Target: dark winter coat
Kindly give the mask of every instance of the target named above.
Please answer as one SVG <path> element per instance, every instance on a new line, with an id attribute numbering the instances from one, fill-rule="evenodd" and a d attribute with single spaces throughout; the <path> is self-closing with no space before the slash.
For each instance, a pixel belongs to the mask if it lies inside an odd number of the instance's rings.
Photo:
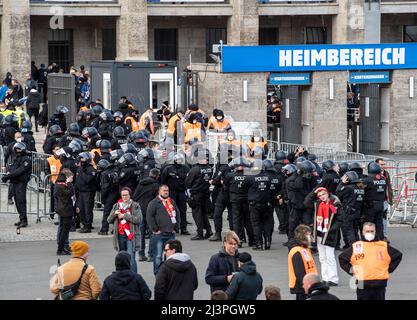
<path id="1" fill-rule="evenodd" d="M 130 268 L 130 256 L 125 252 L 120 252 L 116 257 L 116 271 L 114 272 L 104 280 L 103 286 L 99 298 L 101 300 L 150 300 L 152 294 L 148 286 L 142 276 L 131 271 Z"/>
<path id="2" fill-rule="evenodd" d="M 57 178 L 54 189 L 55 212 L 61 217 L 72 217 L 74 213 L 74 206 L 72 197 L 75 195 L 74 188 L 72 183 L 66 183 L 66 177 L 64 174 L 60 173 Z"/>
<path id="3" fill-rule="evenodd" d="M 307 179 L 301 175 L 294 174 L 297 175 L 288 181 L 288 197 L 290 201 L 292 208 L 299 209 L 307 209 L 303 204 L 306 197 L 310 192 L 312 192 L 317 183 L 316 178 Z"/>
<path id="4" fill-rule="evenodd" d="M 179 230 L 180 217 L 179 212 L 180 212 L 174 200 L 171 199 L 173 205 L 175 209 L 176 215 L 176 224 L 172 223 L 171 219 L 158 195 L 150 202 L 147 208 L 146 217 L 147 222 L 152 231 L 155 232 L 159 231 L 162 233 L 167 233 L 172 234 L 174 230 Z"/>
<path id="5" fill-rule="evenodd" d="M 263 280 L 260 274 L 256 270 L 256 265 L 253 261 L 249 261 L 240 266 L 240 272 L 239 272 L 233 276 L 232 280 L 230 285 L 226 291 L 229 300 L 256 300 L 257 296 L 262 292 L 263 286 Z"/>
<path id="6" fill-rule="evenodd" d="M 195 266 L 191 261 L 189 255 L 184 253 L 175 253 L 166 260 L 161 266 L 156 276 L 154 293 L 155 297 L 155 300 L 193 300 L 194 296 L 194 292 L 198 286 L 197 272 Z"/>
<path id="7" fill-rule="evenodd" d="M 148 177 L 140 181 L 134 192 L 132 199 L 140 204 L 140 205 L 142 212 L 146 213 L 149 203 L 158 195 L 159 185 L 159 181 L 151 177 Z"/>
<path id="8" fill-rule="evenodd" d="M 29 132 L 23 132 L 21 133 L 23 138 L 23 142 L 26 144 L 28 152 L 29 151 L 34 152 L 38 151 L 36 149 L 36 144 L 35 140 L 33 136 L 33 132 L 31 131 L 27 131 Z"/>
<path id="9" fill-rule="evenodd" d="M 205 280 L 210 287 L 211 292 L 217 290 L 221 290 L 226 291 L 230 283 L 227 280 L 227 276 L 233 273 L 238 271 L 238 263 L 237 259 L 239 254 L 237 251 L 234 257 L 227 254 L 223 247 L 219 252 L 211 257 L 206 271 Z"/>
<path id="10" fill-rule="evenodd" d="M 16 157 L 12 164 L 7 168 L 6 172 L 10 172 L 7 176 L 11 183 L 27 183 L 29 182 L 31 178 L 32 168 L 32 164 L 31 157 L 27 155 L 19 155 L 21 156 L 16 156 Z"/>
<path id="11" fill-rule="evenodd" d="M 82 192 L 95 192 L 97 189 L 97 182 L 96 171 L 92 165 L 88 164 L 89 165 L 78 167 L 76 175 L 76 179 L 75 186 L 77 191 Z"/>
<path id="12" fill-rule="evenodd" d="M 40 93 L 35 89 L 31 89 L 26 102 L 27 108 L 29 110 L 38 110 L 40 109 L 41 97 Z"/>
<path id="13" fill-rule="evenodd" d="M 306 300 L 339 300 L 337 297 L 329 293 L 328 294 L 329 288 L 325 283 L 319 282 L 321 283 L 316 283 L 312 285 L 309 289 L 308 295 Z"/>
<path id="14" fill-rule="evenodd" d="M 324 173 L 322 180 L 318 185 L 317 187 L 323 187 L 327 189 L 331 194 L 335 194 L 336 190 L 337 187 L 340 181 L 340 177 L 338 173 L 332 170 L 327 171 L 329 172 Z"/>

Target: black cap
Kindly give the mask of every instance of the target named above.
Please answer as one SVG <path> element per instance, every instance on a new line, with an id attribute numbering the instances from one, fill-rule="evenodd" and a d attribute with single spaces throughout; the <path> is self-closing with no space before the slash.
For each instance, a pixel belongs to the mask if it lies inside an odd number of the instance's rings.
<path id="1" fill-rule="evenodd" d="M 125 270 L 129 270 L 130 268 L 130 261 L 131 259 L 130 254 L 125 251 L 121 251 L 116 255 L 115 262 L 116 271 Z"/>
<path id="2" fill-rule="evenodd" d="M 242 262 L 240 263 L 245 263 L 251 261 L 252 259 L 251 255 L 249 253 L 245 252 L 241 253 L 240 253 L 238 257 L 238 261 Z"/>

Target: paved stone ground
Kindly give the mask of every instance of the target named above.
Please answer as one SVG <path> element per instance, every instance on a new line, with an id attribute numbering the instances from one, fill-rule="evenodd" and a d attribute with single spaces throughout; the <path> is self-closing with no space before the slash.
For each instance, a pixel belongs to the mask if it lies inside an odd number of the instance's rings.
<path id="1" fill-rule="evenodd" d="M 22 230 L 22 234 L 18 236 L 15 232 L 15 228 L 11 226 L 15 219 L 14 215 L 2 215 L 0 226 L 0 258 L 0 299 L 20 300 L 25 299 L 53 299 L 48 290 L 50 276 L 49 269 L 57 263 L 56 248 L 56 227 L 50 221 L 45 220 L 37 224 L 30 218 L 30 227 Z M 404 253 L 402 262 L 390 280 L 387 295 L 387 299 L 417 299 L 417 278 L 415 274 L 415 263 L 417 259 L 416 230 L 408 227 L 389 227 L 389 233 L 393 245 Z M 246 246 L 239 250 L 251 253 L 264 280 L 264 286 L 271 284 L 278 285 L 282 290 L 283 299 L 294 300 L 294 296 L 290 295 L 288 287 L 287 264 L 287 248 L 281 246 L 286 237 L 275 232 L 271 251 L 256 252 Z M 220 249 L 221 243 L 205 241 L 190 241 L 190 236 L 180 236 L 177 238 L 183 242 L 184 251 L 190 254 L 198 270 L 199 287 L 195 293 L 195 299 L 209 299 L 209 287 L 204 280 L 205 271 L 210 257 Z M 89 263 L 95 266 L 102 282 L 114 269 L 114 259 L 115 255 L 110 237 L 101 237 L 94 233 L 88 234 L 70 233 L 70 240 L 81 239 L 86 239 L 91 248 Z M 356 299 L 355 291 L 349 288 L 350 277 L 340 270 L 340 286 L 331 290 L 335 294 L 342 299 Z M 152 290 L 154 285 L 154 277 L 152 271 L 152 263 L 144 262 L 138 262 L 138 269 Z M 96 213 L 94 226 L 99 227 L 100 215 Z M 69 257 L 61 257 L 61 263 L 67 261 Z M 190 231 L 194 231 L 196 227 L 190 226 Z M 263 292 L 258 298 L 264 299 Z M 318 265 L 318 256 L 314 256 Z"/>

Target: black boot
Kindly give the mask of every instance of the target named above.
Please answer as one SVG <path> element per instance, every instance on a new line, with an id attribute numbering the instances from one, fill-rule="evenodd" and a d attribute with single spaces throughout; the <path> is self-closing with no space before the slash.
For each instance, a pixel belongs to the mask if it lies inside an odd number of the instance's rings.
<path id="1" fill-rule="evenodd" d="M 263 247 L 262 244 L 257 244 L 251 248 L 254 250 L 259 251 L 263 251 Z"/>
<path id="2" fill-rule="evenodd" d="M 207 230 L 204 236 L 204 239 L 209 239 L 213 234 L 213 233 L 210 229 L 208 230 Z"/>

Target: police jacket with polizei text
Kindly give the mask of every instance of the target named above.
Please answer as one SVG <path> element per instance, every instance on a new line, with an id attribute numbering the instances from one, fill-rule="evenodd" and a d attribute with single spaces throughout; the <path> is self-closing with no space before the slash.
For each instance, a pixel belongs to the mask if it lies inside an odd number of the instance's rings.
<path id="1" fill-rule="evenodd" d="M 365 190 L 354 183 L 344 184 L 342 181 L 338 186 L 336 190 L 336 195 L 340 200 L 342 205 L 341 210 L 345 214 L 353 218 L 358 218 L 360 217 L 364 200 Z"/>
<path id="2" fill-rule="evenodd" d="M 271 184 L 270 188 L 271 194 L 273 201 L 274 206 L 276 203 L 276 199 L 278 194 L 282 194 L 281 193 L 283 178 L 283 174 L 279 174 L 277 171 L 273 170 L 266 170 L 265 173 L 270 178 Z"/>
<path id="3" fill-rule="evenodd" d="M 324 174 L 321 181 L 318 185 L 317 187 L 323 187 L 327 189 L 331 194 L 335 194 L 336 190 L 337 187 L 340 181 L 340 177 L 338 173 L 332 170 L 327 171 L 329 172 L 324 173 Z"/>
<path id="4" fill-rule="evenodd" d="M 224 196 L 228 196 L 228 194 L 225 190 L 224 186 L 224 182 L 227 174 L 231 172 L 232 171 L 231 167 L 227 164 L 220 164 L 217 168 L 216 172 L 214 174 L 212 183 L 215 187 L 219 189 L 221 194 Z"/>
<path id="5" fill-rule="evenodd" d="M 165 167 L 162 172 L 161 176 L 161 180 L 162 184 L 166 184 L 169 188 L 169 191 L 173 193 L 178 192 L 184 192 L 187 188 L 185 182 L 187 175 L 190 170 L 186 165 L 180 164 L 172 164 Z"/>
<path id="6" fill-rule="evenodd" d="M 372 176 L 371 175 L 364 179 L 364 184 L 366 185 L 365 190 L 365 204 L 371 207 L 373 202 L 379 202 L 383 203 L 385 199 L 387 187 L 387 184 L 385 179 L 381 174 L 377 174 Z"/>
<path id="7" fill-rule="evenodd" d="M 9 172 L 9 177 L 10 183 L 27 183 L 30 181 L 32 170 L 32 166 L 31 157 L 27 155 L 18 155 L 14 160 L 12 164 L 8 167 L 7 172 Z"/>
<path id="8" fill-rule="evenodd" d="M 248 202 L 258 202 L 266 204 L 272 201 L 270 186 L 271 188 L 271 181 L 269 176 L 263 171 L 255 175 L 250 175 L 247 184 Z"/>
<path id="9" fill-rule="evenodd" d="M 124 144 L 128 143 L 127 139 L 125 138 L 115 138 L 111 139 L 111 149 L 114 150 L 121 149 L 121 145 Z"/>
<path id="10" fill-rule="evenodd" d="M 59 144 L 58 142 L 59 147 L 63 148 L 64 147 L 68 146 L 74 139 L 75 138 L 81 140 L 82 140 L 81 136 L 77 135 L 79 136 L 68 134 L 64 134 L 59 140 Z"/>
<path id="11" fill-rule="evenodd" d="M 97 189 L 97 181 L 96 172 L 93 166 L 89 164 L 86 164 L 88 165 L 78 167 L 76 175 L 75 186 L 76 190 L 79 192 L 95 192 Z"/>
<path id="12" fill-rule="evenodd" d="M 117 182 L 117 176 L 118 174 L 117 169 L 114 165 L 110 165 L 108 168 L 100 173 L 100 186 L 102 198 L 104 201 L 110 194 L 114 193 L 118 194 L 119 190 L 119 186 Z"/>
<path id="13" fill-rule="evenodd" d="M 197 164 L 190 170 L 186 178 L 185 183 L 186 187 L 189 189 L 191 194 L 205 193 L 208 194 L 210 186 L 209 182 L 212 178 L 213 174 L 213 169 L 210 165 L 206 164 L 205 165 L 201 164 Z"/>
<path id="14" fill-rule="evenodd" d="M 248 199 L 248 193 L 247 189 L 248 187 L 248 183 L 250 176 L 244 174 L 244 171 L 235 171 L 227 174 L 224 182 L 224 186 L 225 190 L 229 193 L 230 202 L 234 202 L 247 201 Z"/>
<path id="15" fill-rule="evenodd" d="M 354 244 L 342 252 L 339 256 L 339 263 L 341 268 L 346 272 L 351 275 L 353 275 L 353 271 L 351 263 L 351 259 L 353 254 L 353 248 Z M 402 259 L 402 253 L 398 250 L 394 248 L 389 245 L 387 245 L 388 254 L 391 260 L 389 264 L 388 273 L 392 273 L 397 268 L 400 263 Z M 388 280 L 368 280 L 363 280 L 363 288 L 377 288 L 386 287 Z M 374 242 L 378 240 L 374 240 Z"/>

